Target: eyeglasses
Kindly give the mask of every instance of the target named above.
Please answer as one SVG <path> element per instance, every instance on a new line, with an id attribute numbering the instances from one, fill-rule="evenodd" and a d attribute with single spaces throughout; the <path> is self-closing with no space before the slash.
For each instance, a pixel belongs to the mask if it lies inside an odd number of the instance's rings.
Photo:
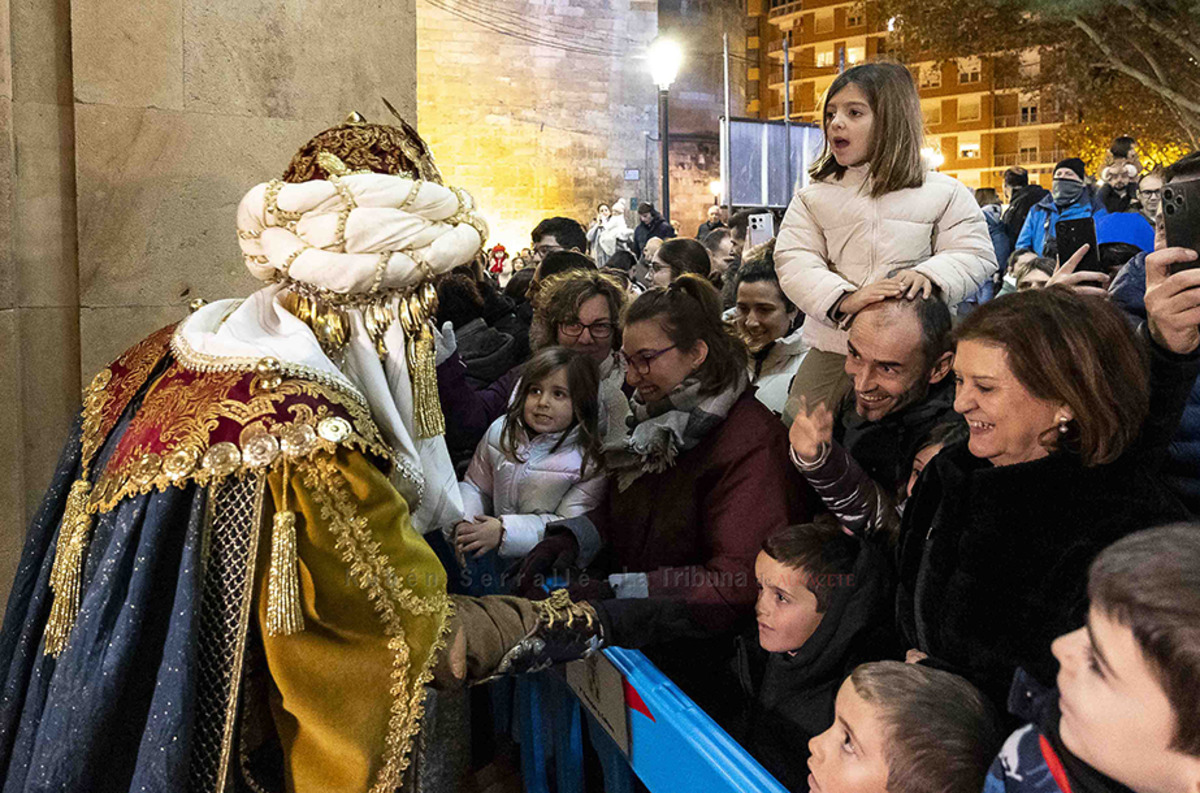
<path id="1" fill-rule="evenodd" d="M 561 246 L 557 245 L 535 245 L 532 250 L 534 255 L 540 258 L 544 257 L 550 253 L 563 250 L 565 249 Z"/>
<path id="2" fill-rule="evenodd" d="M 648 374 L 652 363 L 665 353 L 676 348 L 677 345 L 673 345 L 659 350 L 642 353 L 630 356 L 622 350 L 617 351 L 618 359 L 622 364 L 626 370 L 631 368 L 639 374 L 643 376 Z"/>
<path id="3" fill-rule="evenodd" d="M 1139 195 L 1146 198 L 1154 198 L 1156 199 L 1161 198 L 1162 189 L 1147 190 L 1143 190 L 1139 189 L 1138 192 Z"/>
<path id="4" fill-rule="evenodd" d="M 564 335 L 573 338 L 581 336 L 584 330 L 588 330 L 592 338 L 601 340 L 610 338 L 616 325 L 610 321 L 599 321 L 589 324 L 584 324 L 577 322 L 560 324 L 558 327 L 560 332 Z"/>

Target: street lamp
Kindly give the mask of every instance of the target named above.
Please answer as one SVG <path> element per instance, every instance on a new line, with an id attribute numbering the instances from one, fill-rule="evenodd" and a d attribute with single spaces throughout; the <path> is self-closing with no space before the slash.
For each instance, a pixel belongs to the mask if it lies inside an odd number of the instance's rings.
<path id="1" fill-rule="evenodd" d="M 662 215 L 666 220 L 670 221 L 669 166 L 669 134 L 668 95 L 669 87 L 676 77 L 683 58 L 682 49 L 676 41 L 660 36 L 651 43 L 648 54 L 650 71 L 653 80 L 659 89 L 659 114 L 661 150 L 662 202 Z"/>

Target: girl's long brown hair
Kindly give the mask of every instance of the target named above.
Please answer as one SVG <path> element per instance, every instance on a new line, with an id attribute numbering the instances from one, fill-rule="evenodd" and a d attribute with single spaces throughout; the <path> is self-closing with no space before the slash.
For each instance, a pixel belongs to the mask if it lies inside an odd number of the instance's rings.
<path id="1" fill-rule="evenodd" d="M 573 412 L 573 420 L 570 426 L 564 431 L 551 451 L 558 451 L 573 428 L 579 427 L 578 442 L 582 451 L 581 476 L 585 476 L 601 464 L 599 429 L 599 371 L 597 363 L 591 358 L 561 346 L 548 346 L 537 351 L 522 367 L 516 392 L 508 407 L 500 442 L 501 453 L 515 462 L 524 462 L 518 451 L 523 438 L 531 437 L 535 432 L 524 421 L 524 407 L 531 388 L 561 368 L 565 368 Z"/>
<path id="2" fill-rule="evenodd" d="M 829 145 L 824 112 L 831 98 L 850 84 L 857 85 L 866 96 L 874 116 L 868 158 L 872 182 L 871 197 L 878 197 L 892 191 L 922 186 L 926 170 L 920 151 L 924 137 L 920 101 L 912 75 L 906 67 L 896 62 L 881 61 L 853 67 L 837 77 L 826 92 L 822 108 L 822 125 L 826 138 L 823 153 L 810 170 L 811 179 L 818 180 L 841 179 L 846 170 L 835 158 Z"/>

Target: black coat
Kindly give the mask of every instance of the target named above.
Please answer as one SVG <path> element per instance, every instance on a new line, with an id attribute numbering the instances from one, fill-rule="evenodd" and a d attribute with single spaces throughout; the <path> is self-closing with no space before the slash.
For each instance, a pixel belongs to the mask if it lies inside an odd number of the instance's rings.
<path id="1" fill-rule="evenodd" d="M 649 225 L 639 222 L 634 232 L 633 253 L 640 258 L 649 240 L 656 237 L 666 240 L 676 236 L 676 232 L 669 222 L 659 213 L 655 210 Z"/>
<path id="2" fill-rule="evenodd" d="M 1003 215 L 1002 220 L 1011 243 L 1014 248 L 1030 209 L 1050 192 L 1036 183 L 1015 189 L 1014 191 L 1012 201 L 1008 208 Z M 1001 268 L 1006 267 L 1006 262 L 999 262 Z"/>
<path id="3" fill-rule="evenodd" d="M 1150 348 L 1151 409 L 1138 440 L 1117 461 L 1085 468 L 1075 455 L 1063 451 L 1031 462 L 999 467 L 971 455 L 965 442 L 945 449 L 928 465 L 903 515 L 899 539 L 897 609 L 898 624 L 909 644 L 930 655 L 930 663 L 958 672 L 976 684 L 1002 710 L 1015 668 L 1023 667 L 1043 683 L 1052 683 L 1058 667 L 1049 647 L 1054 638 L 1081 627 L 1086 613 L 1086 586 L 1088 566 L 1101 549 L 1132 532 L 1188 518 L 1187 512 L 1160 480 L 1157 470 L 1200 366 L 1196 356 L 1175 356 L 1150 342 L 1144 328 L 1138 333 Z"/>
<path id="4" fill-rule="evenodd" d="M 854 570 L 854 586 L 839 587 L 818 628 L 795 655 L 765 652 L 759 645 L 755 631 L 740 638 L 735 668 L 745 704 L 738 722 L 731 727 L 733 735 L 782 784 L 794 793 L 808 792 L 807 775 L 808 741 L 833 725 L 836 694 L 845 677 L 861 662 L 901 657 L 901 651 L 890 628 L 890 609 L 892 573 L 891 550 L 865 540 Z"/>

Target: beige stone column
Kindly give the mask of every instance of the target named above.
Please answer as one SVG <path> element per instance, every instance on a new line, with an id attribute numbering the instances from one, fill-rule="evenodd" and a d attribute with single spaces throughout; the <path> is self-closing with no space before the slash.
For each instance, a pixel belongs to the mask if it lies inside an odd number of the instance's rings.
<path id="1" fill-rule="evenodd" d="M 416 115 L 416 25 L 414 1 L 332 0 L 274 3 L 261 0 L 0 0 L 0 594 L 6 594 L 27 521 L 38 504 L 79 403 L 80 383 L 140 337 L 185 315 L 188 301 L 246 295 L 257 286 L 242 266 L 235 233 L 235 207 L 253 184 L 280 175 L 293 152 L 309 137 L 357 110 L 371 120 L 386 120 L 383 95 L 412 121 Z"/>

